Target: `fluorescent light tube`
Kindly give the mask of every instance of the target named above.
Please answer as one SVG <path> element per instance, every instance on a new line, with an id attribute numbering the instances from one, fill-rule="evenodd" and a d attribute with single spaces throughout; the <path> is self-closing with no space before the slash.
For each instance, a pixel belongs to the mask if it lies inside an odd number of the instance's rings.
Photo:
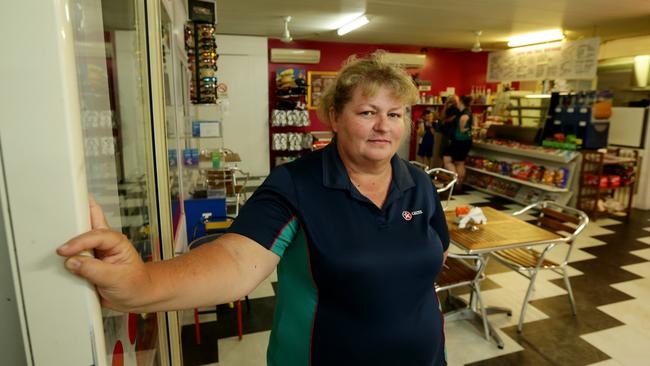
<path id="1" fill-rule="evenodd" d="M 516 47 L 533 44 L 549 42 L 554 41 L 558 41 L 564 39 L 564 35 L 561 29 L 555 29 L 551 30 L 526 34 L 518 36 L 512 37 L 508 40 L 508 47 Z"/>
<path id="2" fill-rule="evenodd" d="M 551 95 L 549 94 L 529 94 L 524 97 L 526 98 L 537 98 L 544 99 L 551 98 Z"/>
<path id="3" fill-rule="evenodd" d="M 342 36 L 369 23 L 369 22 L 368 18 L 364 15 L 346 24 L 337 30 L 337 35 Z"/>

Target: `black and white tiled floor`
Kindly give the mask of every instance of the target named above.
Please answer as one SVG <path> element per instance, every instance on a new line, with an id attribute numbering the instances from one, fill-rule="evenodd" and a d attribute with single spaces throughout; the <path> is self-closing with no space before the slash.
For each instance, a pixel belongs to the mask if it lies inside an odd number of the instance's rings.
<path id="1" fill-rule="evenodd" d="M 466 321 L 447 322 L 446 328 L 449 365 L 596 365 L 600 366 L 649 365 L 650 325 L 650 211 L 636 211 L 627 220 L 607 218 L 592 222 L 576 241 L 570 260 L 570 274 L 579 314 L 573 317 L 561 277 L 550 271 L 542 271 L 538 278 L 532 302 L 528 309 L 523 334 L 517 334 L 516 325 L 528 280 L 492 261 L 488 269 L 488 277 L 482 284 L 484 302 L 489 305 L 510 307 L 513 311 L 512 318 L 502 314 L 491 315 L 490 320 L 505 341 L 505 348 L 500 350 L 491 342 L 486 341 L 476 327 Z M 225 306 L 219 307 L 218 322 L 213 315 L 204 315 L 201 327 L 203 341 L 201 347 L 195 344 L 192 312 L 187 312 L 183 329 L 183 350 L 185 365 L 240 366 L 264 365 L 274 306 L 274 283 L 277 278 L 273 275 L 250 294 L 251 310 L 243 310 L 244 336 L 242 342 L 237 339 L 235 311 Z M 492 207 L 509 212 L 519 209 L 520 205 L 476 191 L 468 191 L 463 194 L 454 196 L 451 206 L 467 204 Z M 554 249 L 549 256 L 554 260 L 562 259 L 567 249 L 565 244 Z"/>

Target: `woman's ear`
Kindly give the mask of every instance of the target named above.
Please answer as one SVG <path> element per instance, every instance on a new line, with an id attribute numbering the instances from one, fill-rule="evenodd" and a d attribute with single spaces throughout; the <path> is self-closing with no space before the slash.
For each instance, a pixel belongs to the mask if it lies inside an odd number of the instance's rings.
<path id="1" fill-rule="evenodd" d="M 338 124 L 336 112 L 334 108 L 335 107 L 330 107 L 328 112 L 329 118 L 330 126 L 333 132 L 338 132 Z"/>

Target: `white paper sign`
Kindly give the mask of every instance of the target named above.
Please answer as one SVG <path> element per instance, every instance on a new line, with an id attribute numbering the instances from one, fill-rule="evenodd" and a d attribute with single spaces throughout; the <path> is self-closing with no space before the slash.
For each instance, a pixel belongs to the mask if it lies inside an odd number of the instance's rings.
<path id="1" fill-rule="evenodd" d="M 215 121 L 216 122 L 201 122 L 200 125 L 200 136 L 203 137 L 220 137 L 221 135 L 220 127 L 220 123 Z"/>
<path id="2" fill-rule="evenodd" d="M 590 38 L 577 41 L 569 41 L 515 48 L 503 51 L 491 52 L 488 57 L 487 82 L 527 81 L 532 80 L 577 79 L 592 79 L 596 77 L 597 65 L 597 59 L 600 42 L 600 38 Z"/>

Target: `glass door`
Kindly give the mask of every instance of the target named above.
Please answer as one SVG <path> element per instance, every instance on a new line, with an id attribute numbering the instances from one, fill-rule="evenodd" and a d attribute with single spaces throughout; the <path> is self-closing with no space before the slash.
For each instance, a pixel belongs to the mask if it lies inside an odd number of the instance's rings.
<path id="1" fill-rule="evenodd" d="M 158 0 L 64 0 L 44 2 L 37 7 L 23 1 L 0 6 L 1 12 L 13 15 L 0 25 L 5 49 L 1 79 L 13 92 L 5 96 L 8 102 L 0 111 L 3 123 L 0 132 L 0 177 L 6 184 L 0 187 L 0 201 L 2 228 L 0 244 L 9 257 L 10 280 L 16 300 L 19 324 L 13 324 L 19 331 L 4 336 L 22 337 L 25 350 L 16 350 L 16 358 L 27 358 L 27 364 L 88 365 L 181 365 L 177 313 L 124 314 L 100 308 L 96 292 L 89 283 L 64 271 L 61 258 L 54 254 L 56 248 L 72 236 L 89 229 L 88 191 L 104 209 L 110 226 L 126 235 L 145 261 L 156 261 L 174 256 L 165 117 L 175 113 L 165 108 L 164 82 L 161 21 L 163 9 Z M 26 43 L 16 32 L 32 40 Z"/>
<path id="2" fill-rule="evenodd" d="M 145 261 L 157 261 L 163 258 L 156 190 L 152 132 L 152 124 L 156 117 L 151 114 L 150 104 L 152 99 L 149 72 L 153 66 L 149 63 L 146 39 L 147 35 L 145 5 L 134 0 L 117 2 L 102 0 L 101 5 L 103 17 L 103 38 L 106 54 L 104 63 L 108 85 L 109 105 L 99 114 L 103 117 L 104 139 L 113 138 L 113 151 L 106 150 L 106 162 L 112 153 L 115 175 L 105 176 L 108 170 L 87 158 L 89 190 L 113 220 L 108 220 L 112 228 L 120 231 L 128 237 Z M 103 309 L 104 331 L 109 364 L 144 365 L 170 365 L 167 337 L 166 313 L 124 314 Z M 93 112 L 84 127 L 86 137 L 93 131 Z M 108 191 L 102 188 L 112 180 L 116 187 L 115 191 Z M 94 80 L 87 77 L 79 80 Z"/>
<path id="3" fill-rule="evenodd" d="M 170 8 L 157 0 L 143 1 L 130 0 L 117 2 L 110 0 L 102 0 L 102 6 L 107 55 L 106 60 L 110 91 L 110 107 L 112 119 L 112 134 L 115 139 L 115 163 L 118 205 L 113 216 L 121 219 L 120 229 L 132 241 L 145 261 L 168 259 L 174 256 L 174 244 L 172 212 L 179 207 L 176 184 L 177 170 L 169 168 L 168 150 L 172 149 L 173 141 L 166 140 L 167 133 L 175 134 L 176 117 L 174 87 L 176 82 L 173 71 L 168 68 L 173 55 L 169 52 L 173 37 Z M 104 319 L 107 350 L 131 365 L 179 365 L 181 361 L 178 317 L 177 312 L 123 315 L 106 312 Z M 117 356 L 120 346 L 124 351 L 123 356 Z M 132 346 L 128 351 L 124 344 Z"/>

